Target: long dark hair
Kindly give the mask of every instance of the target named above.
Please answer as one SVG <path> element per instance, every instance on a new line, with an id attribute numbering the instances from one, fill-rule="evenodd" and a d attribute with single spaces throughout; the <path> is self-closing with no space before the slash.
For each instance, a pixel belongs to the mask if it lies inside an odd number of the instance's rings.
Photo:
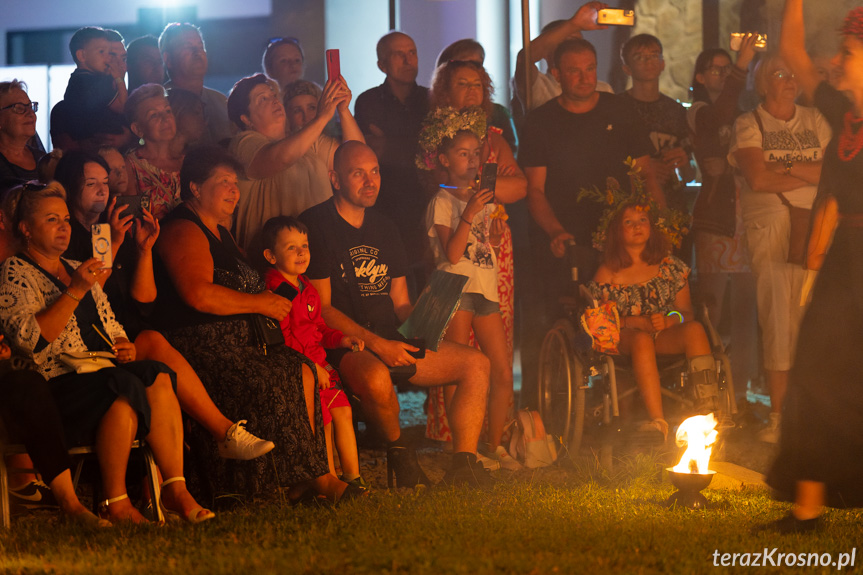
<path id="1" fill-rule="evenodd" d="M 714 58 L 719 55 L 723 55 L 732 61 L 731 57 L 728 52 L 720 48 L 711 48 L 700 53 L 696 60 L 695 66 L 691 82 L 690 93 L 690 99 L 693 103 L 698 101 L 710 102 L 710 98 L 706 88 L 702 83 L 697 80 L 697 75 L 706 73 Z"/>
<path id="2" fill-rule="evenodd" d="M 622 242 L 623 224 L 623 216 L 627 209 L 642 207 L 643 212 L 647 214 L 650 225 L 650 236 L 641 254 L 642 261 L 649 265 L 659 264 L 670 252 L 670 244 L 665 235 L 657 229 L 653 218 L 648 208 L 632 203 L 621 207 L 613 217 L 608 226 L 603 254 L 603 260 L 605 265 L 614 272 L 624 269 L 632 265 L 633 261 Z"/>
<path id="3" fill-rule="evenodd" d="M 55 170 L 54 179 L 62 185 L 66 192 L 66 199 L 70 212 L 79 205 L 84 183 L 84 168 L 87 163 L 96 163 L 105 169 L 106 173 L 110 173 L 110 169 L 104 159 L 100 156 L 88 152 L 78 151 L 71 151 L 63 154 L 58 162 Z"/>

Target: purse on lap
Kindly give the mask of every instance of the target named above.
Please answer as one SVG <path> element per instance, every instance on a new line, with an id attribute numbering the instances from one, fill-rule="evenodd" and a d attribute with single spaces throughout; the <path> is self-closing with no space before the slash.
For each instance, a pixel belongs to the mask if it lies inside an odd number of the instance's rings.
<path id="1" fill-rule="evenodd" d="M 58 357 L 59 361 L 65 365 L 73 369 L 77 373 L 82 374 L 95 372 L 105 368 L 115 367 L 115 363 L 111 360 L 117 359 L 113 353 L 101 351 L 82 351 L 78 352 L 63 352 Z"/>

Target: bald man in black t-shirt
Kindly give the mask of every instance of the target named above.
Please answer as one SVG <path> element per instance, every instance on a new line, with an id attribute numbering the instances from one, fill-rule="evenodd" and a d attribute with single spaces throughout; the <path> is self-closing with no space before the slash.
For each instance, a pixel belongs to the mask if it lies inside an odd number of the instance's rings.
<path id="1" fill-rule="evenodd" d="M 412 384 L 423 386 L 455 385 L 457 390 L 448 411 L 453 437 L 453 462 L 444 479 L 448 483 L 486 487 L 493 481 L 476 458 L 476 448 L 485 411 L 489 379 L 489 361 L 475 349 L 445 341 L 441 342 L 437 352 L 427 351 L 421 360 L 412 356 L 418 349 L 404 341 L 396 329 L 412 310 L 408 295 L 404 250 L 394 223 L 370 208 L 375 204 L 381 184 L 377 157 L 369 146 L 353 140 L 341 145 L 336 152 L 331 177 L 333 198 L 306 211 L 299 217 L 309 229 L 310 264 L 306 274 L 320 294 L 322 315 L 328 326 L 364 340 L 366 350 L 327 355 L 330 363 L 339 370 L 342 381 L 359 397 L 368 421 L 378 429 L 388 442 L 388 465 L 390 485 L 411 487 L 430 482 L 418 464 L 416 453 L 401 437 L 398 399 L 392 384 L 391 370 L 416 372 L 408 378 Z"/>

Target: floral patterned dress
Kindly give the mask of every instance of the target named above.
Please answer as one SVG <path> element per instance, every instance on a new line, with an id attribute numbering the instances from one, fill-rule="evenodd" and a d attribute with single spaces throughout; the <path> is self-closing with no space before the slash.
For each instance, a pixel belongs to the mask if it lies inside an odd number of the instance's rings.
<path id="1" fill-rule="evenodd" d="M 157 261 L 159 276 L 159 323 L 166 338 L 192 365 L 216 405 L 232 421 L 247 419 L 249 432 L 274 442 L 276 447 L 269 455 L 249 461 L 228 460 L 219 458 L 216 444 L 202 426 L 194 424 L 187 440 L 191 447 L 191 464 L 186 466 L 190 483 L 212 497 L 227 493 L 249 497 L 263 493 L 275 493 L 277 488 L 293 485 L 319 477 L 329 472 L 319 395 L 315 394 L 314 420 L 316 432 L 311 429 L 305 403 L 301 369 L 304 362 L 314 371 L 312 362 L 288 346 L 261 348 L 257 343 L 247 315 L 214 316 L 193 310 L 183 303 L 161 263 Z M 213 283 L 245 293 L 257 293 L 266 288 L 263 279 L 243 258 L 226 228 L 220 228 L 221 238 L 208 233 L 197 216 L 182 203 L 166 220 L 187 219 L 201 227 L 208 239 L 214 263 Z"/>
<path id="2" fill-rule="evenodd" d="M 180 203 L 180 181 L 179 172 L 173 172 L 162 170 L 145 159 L 138 156 L 137 151 L 133 151 L 127 154 L 139 192 L 145 199 L 145 205 L 157 219 L 161 219 Z"/>
<path id="3" fill-rule="evenodd" d="M 679 259 L 670 255 L 661 261 L 657 275 L 645 282 L 627 285 L 590 282 L 587 286 L 592 296 L 599 301 L 615 301 L 620 317 L 647 315 L 658 313 L 666 314 L 674 309 L 674 303 L 678 294 L 686 285 L 690 268 Z"/>

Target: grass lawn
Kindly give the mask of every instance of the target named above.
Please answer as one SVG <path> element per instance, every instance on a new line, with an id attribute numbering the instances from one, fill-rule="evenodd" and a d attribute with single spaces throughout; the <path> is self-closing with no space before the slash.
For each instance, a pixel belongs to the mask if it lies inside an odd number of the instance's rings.
<path id="1" fill-rule="evenodd" d="M 377 491 L 367 500 L 350 502 L 335 510 L 284 507 L 275 503 L 222 512 L 216 520 L 198 526 L 122 527 L 92 533 L 58 523 L 55 515 L 42 513 L 13 520 L 13 531 L 0 535 L 0 570 L 4 573 L 235 573 L 239 574 L 292 573 L 706 573 L 733 569 L 714 566 L 714 553 L 753 553 L 778 548 L 771 557 L 776 562 L 779 553 L 833 553 L 832 561 L 863 543 L 863 510 L 829 511 L 825 530 L 810 536 L 751 535 L 751 526 L 781 517 L 788 507 L 772 501 L 766 491 L 705 491 L 713 507 L 703 512 L 664 508 L 662 504 L 673 490 L 662 476 L 656 457 L 632 456 L 618 462 L 614 476 L 589 463 L 566 469 L 553 468 L 520 472 L 501 481 L 492 492 L 456 489 Z M 837 572 L 837 567 L 802 568 L 770 567 L 757 572 Z M 863 549 L 856 550 L 855 564 L 863 563 Z"/>

